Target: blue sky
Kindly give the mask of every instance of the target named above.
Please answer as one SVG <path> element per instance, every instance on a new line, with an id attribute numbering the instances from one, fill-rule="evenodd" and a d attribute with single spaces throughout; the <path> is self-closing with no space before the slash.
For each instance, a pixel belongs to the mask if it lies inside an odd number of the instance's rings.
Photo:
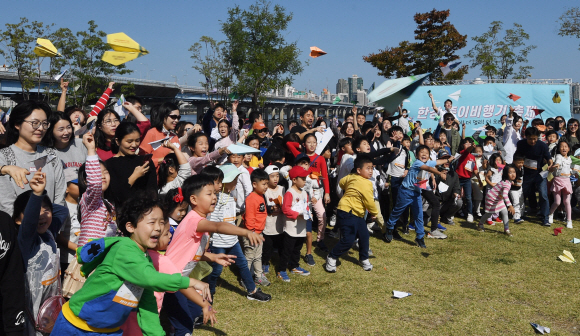
<path id="1" fill-rule="evenodd" d="M 295 78 L 294 86 L 300 90 L 310 89 L 317 93 L 327 86 L 334 93 L 337 80 L 356 74 L 364 79 L 365 89 L 375 82 L 380 83 L 384 80 L 371 65 L 364 62 L 361 57 L 389 46 L 396 46 L 401 40 L 411 40 L 416 26 L 413 20 L 414 13 L 431 11 L 435 2 L 438 10 L 451 9 L 450 20 L 461 34 L 468 34 L 468 46 L 457 53 L 463 57 L 474 44 L 470 38 L 486 31 L 493 20 L 500 20 L 506 28 L 516 22 L 521 24 L 530 37 L 529 43 L 538 45 L 529 57 L 533 78 L 572 78 L 575 82 L 580 81 L 580 39 L 558 36 L 558 18 L 567 8 L 578 5 L 577 1 L 540 0 L 518 1 L 503 0 L 469 1 L 334 1 L 330 2 L 297 0 L 292 2 L 272 1 L 281 4 L 295 16 L 287 32 L 287 40 L 296 41 L 303 52 L 300 58 L 311 62 L 300 76 Z M 173 82 L 176 75 L 179 84 L 198 85 L 202 77 L 193 69 L 188 48 L 204 34 L 221 40 L 220 21 L 227 19 L 227 8 L 237 4 L 247 8 L 253 1 L 141 1 L 133 0 L 86 2 L 88 1 L 22 1 L 5 1 L 2 5 L 2 22 L 17 23 L 21 17 L 70 28 L 75 31 L 86 29 L 88 20 L 95 20 L 101 29 L 108 33 L 124 32 L 148 49 L 150 54 L 128 63 L 128 67 L 135 72 L 129 76 L 146 78 L 148 73 L 151 79 Z M 308 56 L 309 47 L 315 45 L 329 54 L 313 60 Z M 466 78 L 482 77 L 478 69 L 470 69 Z"/>

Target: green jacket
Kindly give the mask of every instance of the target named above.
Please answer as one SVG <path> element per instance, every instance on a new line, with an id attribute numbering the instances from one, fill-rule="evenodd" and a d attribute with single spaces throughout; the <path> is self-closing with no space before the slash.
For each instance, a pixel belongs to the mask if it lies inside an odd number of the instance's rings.
<path id="1" fill-rule="evenodd" d="M 176 274 L 169 275 L 157 272 L 149 255 L 141 250 L 136 243 L 129 238 L 121 237 L 111 237 L 91 241 L 77 250 L 77 256 L 79 263 L 84 264 L 81 268 L 82 274 L 90 274 L 82 288 L 74 294 L 69 302 L 70 309 L 75 316 L 83 320 L 91 327 L 107 329 L 120 327 L 126 320 L 132 310 L 136 310 L 139 325 L 145 335 L 165 335 L 159 320 L 154 292 L 176 291 L 189 287 L 189 278 Z M 76 325 L 74 321 L 67 319 L 71 324 Z"/>

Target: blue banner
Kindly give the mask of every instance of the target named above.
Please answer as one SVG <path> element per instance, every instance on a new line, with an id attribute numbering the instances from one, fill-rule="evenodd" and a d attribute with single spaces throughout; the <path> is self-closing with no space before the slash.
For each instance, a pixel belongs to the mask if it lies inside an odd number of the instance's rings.
<path id="1" fill-rule="evenodd" d="M 473 134 L 473 130 L 489 124 L 501 128 L 500 117 L 508 114 L 510 105 L 515 108 L 515 112 L 526 120 L 535 119 L 535 112 L 531 109 L 544 109 L 540 116 L 544 120 L 550 117 L 562 116 L 566 119 L 571 118 L 570 103 L 570 90 L 569 85 L 561 84 L 556 85 L 532 84 L 472 84 L 468 85 L 428 86 L 420 86 L 409 98 L 404 100 L 404 108 L 409 111 L 409 115 L 415 121 L 421 121 L 423 129 L 430 129 L 435 130 L 439 121 L 435 118 L 440 114 L 433 109 L 428 93 L 430 90 L 438 109 L 444 109 L 445 100 L 450 99 L 453 104 L 451 111 L 461 122 L 466 124 L 466 136 Z"/>

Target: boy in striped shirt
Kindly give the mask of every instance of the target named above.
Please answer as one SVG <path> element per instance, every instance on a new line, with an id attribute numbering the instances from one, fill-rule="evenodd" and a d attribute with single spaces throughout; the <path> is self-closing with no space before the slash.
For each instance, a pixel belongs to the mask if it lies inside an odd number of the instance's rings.
<path id="1" fill-rule="evenodd" d="M 216 222 L 227 222 L 236 225 L 236 202 L 231 193 L 236 187 L 240 171 L 232 164 L 226 164 L 218 168 L 214 166 L 210 166 L 206 167 L 202 170 L 201 175 L 206 175 L 213 179 L 215 184 L 221 185 L 215 188 L 222 191 L 217 194 L 217 202 L 214 211 L 208 215 L 208 220 Z M 248 291 L 247 298 L 251 300 L 266 302 L 271 299 L 271 295 L 263 293 L 257 288 L 247 264 L 246 258 L 243 252 L 237 236 L 224 234 L 214 233 L 210 243 L 210 250 L 214 253 L 223 253 L 236 256 L 235 265 L 239 270 L 241 278 L 240 282 L 244 288 Z M 212 296 L 215 294 L 216 283 L 222 272 L 223 266 L 217 263 L 212 263 L 213 272 L 208 276 L 208 282 Z M 254 280 L 258 284 L 266 286 L 270 284 L 265 276 L 262 278 Z"/>

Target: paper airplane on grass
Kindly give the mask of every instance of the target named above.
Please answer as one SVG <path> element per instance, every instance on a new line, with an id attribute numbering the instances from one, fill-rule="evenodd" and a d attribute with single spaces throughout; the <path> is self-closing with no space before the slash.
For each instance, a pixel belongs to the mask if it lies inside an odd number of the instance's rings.
<path id="1" fill-rule="evenodd" d="M 550 333 L 550 328 L 541 326 L 535 323 L 530 323 L 533 328 L 538 332 L 541 334 Z"/>
<path id="2" fill-rule="evenodd" d="M 508 98 L 514 101 L 514 102 L 520 99 L 521 97 L 517 95 L 511 93 L 506 97 Z"/>
<path id="3" fill-rule="evenodd" d="M 323 51 L 319 48 L 315 46 L 313 46 L 309 48 L 311 49 L 310 55 L 312 58 L 316 58 L 324 55 L 327 54 L 327 53 Z"/>
<path id="4" fill-rule="evenodd" d="M 393 298 L 403 298 L 411 295 L 413 294 L 405 292 L 393 290 Z"/>
<path id="5" fill-rule="evenodd" d="M 558 257 L 561 261 L 571 263 L 576 263 L 575 259 L 574 258 L 570 252 L 564 249 L 563 254 Z"/>
<path id="6" fill-rule="evenodd" d="M 36 43 L 40 45 L 34 48 L 34 53 L 40 57 L 49 57 L 62 56 L 57 50 L 55 46 L 48 39 L 38 38 Z"/>
<path id="7" fill-rule="evenodd" d="M 102 60 L 113 65 L 117 66 L 140 57 L 148 54 L 149 52 L 138 43 L 122 32 L 107 35 L 107 44 L 115 51 L 107 51 L 102 55 Z"/>
<path id="8" fill-rule="evenodd" d="M 237 143 L 235 144 L 230 145 L 226 148 L 233 154 L 252 154 L 257 153 L 257 154 L 261 153 L 261 150 L 254 148 L 244 144 Z"/>
<path id="9" fill-rule="evenodd" d="M 563 227 L 557 227 L 559 228 L 554 228 L 554 235 L 557 236 L 558 236 L 558 234 L 562 233 L 562 231 Z"/>
<path id="10" fill-rule="evenodd" d="M 575 244 L 579 244 L 580 243 L 580 239 L 576 238 L 573 238 L 570 242 Z"/>

